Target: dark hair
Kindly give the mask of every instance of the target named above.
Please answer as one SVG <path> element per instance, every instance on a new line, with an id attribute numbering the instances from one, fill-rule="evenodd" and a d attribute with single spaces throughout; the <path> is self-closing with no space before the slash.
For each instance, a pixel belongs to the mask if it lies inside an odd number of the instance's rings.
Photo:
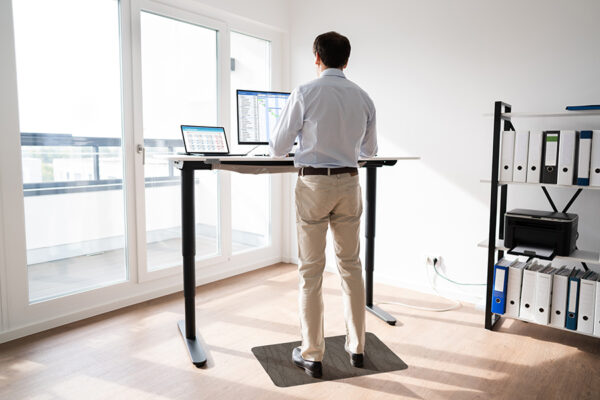
<path id="1" fill-rule="evenodd" d="M 316 37 L 313 44 L 313 54 L 318 54 L 324 65 L 330 68 L 340 68 L 347 64 L 349 56 L 350 56 L 351 48 L 348 38 L 336 32 L 333 31 L 321 34 Z"/>

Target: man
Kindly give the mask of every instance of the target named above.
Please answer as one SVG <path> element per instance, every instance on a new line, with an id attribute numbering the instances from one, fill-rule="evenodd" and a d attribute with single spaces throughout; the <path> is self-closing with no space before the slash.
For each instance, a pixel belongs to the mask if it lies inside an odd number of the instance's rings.
<path id="1" fill-rule="evenodd" d="M 375 112 L 374 104 L 365 91 L 345 77 L 343 70 L 347 65 L 351 47 L 348 38 L 335 32 L 327 32 L 316 37 L 313 46 L 318 78 L 295 89 L 290 96 L 276 127 L 270 145 L 273 156 L 288 155 L 297 137 L 299 142 L 294 161 L 300 169 L 295 192 L 299 259 L 299 298 L 302 346 L 294 349 L 292 356 L 293 362 L 311 376 L 322 377 L 322 361 L 325 349 L 323 326 L 322 276 L 325 264 L 326 233 L 329 225 L 332 229 L 337 265 L 342 281 L 346 329 L 346 348 L 353 366 L 362 368 L 365 337 L 365 295 L 359 251 L 359 238 L 362 198 L 357 169 L 359 157 L 373 157 L 377 151 Z"/>

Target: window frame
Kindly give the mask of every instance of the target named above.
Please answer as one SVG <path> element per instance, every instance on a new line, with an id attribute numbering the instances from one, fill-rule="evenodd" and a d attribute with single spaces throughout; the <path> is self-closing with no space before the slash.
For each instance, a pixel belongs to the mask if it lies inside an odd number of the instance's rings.
<path id="1" fill-rule="evenodd" d="M 276 199 L 274 198 L 273 181 L 274 175 L 265 175 L 268 179 L 269 194 L 269 207 L 268 216 L 269 220 L 268 227 L 268 241 L 266 245 L 256 248 L 245 249 L 234 253 L 232 252 L 233 255 L 242 255 L 248 252 L 251 252 L 270 247 L 274 239 L 273 230 L 273 206 Z M 254 39 L 266 41 L 269 43 L 269 78 L 268 87 L 263 90 L 272 90 L 273 82 L 273 48 L 273 43 L 271 40 L 238 31 L 230 28 L 228 36 L 231 39 L 233 33 L 249 37 Z M 231 138 L 230 143 L 235 140 L 237 142 L 239 136 L 237 131 L 230 124 L 230 130 Z M 230 96 L 236 96 L 236 88 L 231 88 L 230 92 Z M 230 115 L 229 122 L 238 120 L 236 115 Z M 234 100 L 234 104 L 237 104 L 237 99 L 229 99 Z M 233 204 L 232 206 L 232 219 L 233 217 Z M 253 144 L 247 147 L 252 148 Z M 233 230 L 233 220 L 232 222 L 232 232 Z M 231 50 L 230 52 L 230 60 L 231 58 Z M 234 112 L 238 112 L 236 109 Z"/>

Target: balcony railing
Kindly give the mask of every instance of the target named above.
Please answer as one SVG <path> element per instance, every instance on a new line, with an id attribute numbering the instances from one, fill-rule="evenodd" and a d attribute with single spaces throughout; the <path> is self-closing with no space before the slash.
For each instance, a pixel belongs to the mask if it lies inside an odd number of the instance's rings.
<path id="1" fill-rule="evenodd" d="M 84 155 L 87 157 L 64 157 L 66 153 L 52 153 L 59 158 L 78 159 L 91 158 L 92 168 L 92 179 L 70 179 L 66 180 L 44 179 L 37 182 L 26 182 L 23 187 L 25 196 L 35 196 L 110 190 L 121 190 L 123 186 L 123 178 L 102 178 L 101 149 L 118 149 L 119 160 L 121 155 L 122 140 L 118 138 L 110 138 L 75 136 L 68 134 L 21 133 L 21 145 L 43 150 L 33 155 L 48 161 L 51 157 L 42 152 L 47 148 L 69 148 L 78 150 L 80 155 Z M 183 149 L 183 140 L 167 139 L 144 139 L 144 145 L 148 153 L 152 153 L 152 149 L 164 149 L 163 153 L 172 154 L 179 148 Z M 173 166 L 169 164 L 163 167 L 168 168 L 168 173 L 160 176 L 145 176 L 145 187 L 166 186 L 179 185 L 179 179 L 175 175 Z M 123 163 L 119 161 L 121 175 L 123 174 Z M 24 164 L 24 174 L 30 171 L 25 171 L 27 167 Z M 86 149 L 90 150 L 86 153 L 82 152 Z"/>

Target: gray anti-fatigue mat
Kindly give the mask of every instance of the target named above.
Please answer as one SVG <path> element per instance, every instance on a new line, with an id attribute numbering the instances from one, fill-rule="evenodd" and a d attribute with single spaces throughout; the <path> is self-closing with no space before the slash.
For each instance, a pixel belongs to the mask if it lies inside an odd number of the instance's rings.
<path id="1" fill-rule="evenodd" d="M 318 379 L 310 377 L 300 368 L 294 365 L 291 358 L 293 348 L 300 346 L 301 341 L 262 346 L 253 348 L 252 352 L 259 361 L 275 385 L 279 387 L 286 387 L 331 380 L 335 380 L 406 369 L 408 366 L 382 342 L 373 333 L 367 332 L 366 337 L 364 368 L 355 368 L 350 363 L 349 356 L 344 349 L 345 335 L 325 338 L 326 349 L 323 361 L 323 377 Z"/>

